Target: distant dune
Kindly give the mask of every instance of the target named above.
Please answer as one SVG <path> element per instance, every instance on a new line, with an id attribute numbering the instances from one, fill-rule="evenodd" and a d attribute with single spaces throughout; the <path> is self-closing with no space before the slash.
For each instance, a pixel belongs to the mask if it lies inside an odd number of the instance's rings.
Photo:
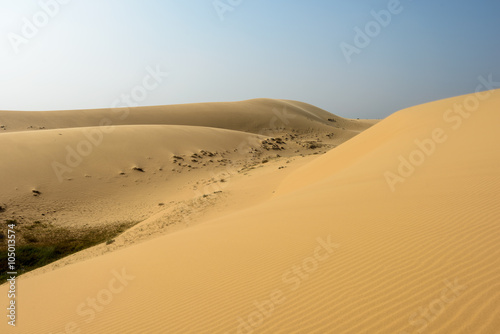
<path id="1" fill-rule="evenodd" d="M 84 129 L 95 129 L 110 110 L 27 113 L 19 119 L 14 112 L 0 112 L 0 125 L 7 125 L 0 137 L 0 148 L 5 158 L 0 165 L 1 201 L 8 203 L 4 217 L 14 217 L 20 213 L 33 219 L 36 211 L 58 202 L 63 216 L 47 212 L 47 217 L 70 220 L 69 224 L 84 224 L 82 217 L 102 223 L 132 217 L 142 222 L 119 238 L 112 253 L 103 244 L 19 279 L 19 325 L 14 329 L 2 322 L 0 328 L 7 333 L 57 333 L 79 329 L 83 333 L 484 333 L 497 333 L 500 326 L 500 171 L 500 140 L 497 129 L 500 119 L 500 90 L 490 91 L 480 100 L 473 95 L 456 97 L 403 110 L 380 122 L 344 119 L 300 102 L 264 99 L 233 103 L 131 109 L 128 117 L 103 136 L 102 143 L 59 182 L 52 169 L 52 161 L 64 161 L 66 146 L 73 147 L 85 138 Z M 285 108 L 291 117 L 288 123 L 270 123 L 276 112 Z M 174 221 L 183 223 L 162 236 L 164 224 Z M 25 131 L 28 125 L 46 130 Z M 7 285 L 2 285 L 0 295 L 7 295 Z M 39 188 L 41 195 L 30 193 Z"/>
<path id="2" fill-rule="evenodd" d="M 311 105 L 297 101 L 266 99 L 255 99 L 239 102 L 203 103 L 145 107 L 86 110 L 48 111 L 38 112 L 0 111 L 0 125 L 5 126 L 0 131 L 22 131 L 44 129 L 52 129 L 90 127 L 103 125 L 187 125 L 220 128 L 255 133 L 259 133 L 277 128 L 284 128 L 300 130 L 315 130 L 320 129 L 327 130 L 331 128 L 331 123 L 328 119 L 334 119 L 348 131 L 353 131 L 365 129 L 365 127 L 354 120 L 348 120 Z"/>

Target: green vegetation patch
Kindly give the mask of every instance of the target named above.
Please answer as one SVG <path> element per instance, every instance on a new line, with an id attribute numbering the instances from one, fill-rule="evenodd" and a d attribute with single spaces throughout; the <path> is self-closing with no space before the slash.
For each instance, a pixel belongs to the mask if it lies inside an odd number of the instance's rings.
<path id="1" fill-rule="evenodd" d="M 0 232 L 0 284 L 4 283 L 8 276 L 7 261 L 8 257 L 7 244 L 7 224 L 16 224 L 16 267 L 18 276 L 27 272 L 46 265 L 69 255 L 104 242 L 108 245 L 112 243 L 114 238 L 136 224 L 138 222 L 132 222 L 118 223 L 105 226 L 77 228 L 61 227 L 54 226 L 50 224 L 37 221 L 30 224 L 18 224 L 14 221 L 10 220 L 1 225 Z"/>

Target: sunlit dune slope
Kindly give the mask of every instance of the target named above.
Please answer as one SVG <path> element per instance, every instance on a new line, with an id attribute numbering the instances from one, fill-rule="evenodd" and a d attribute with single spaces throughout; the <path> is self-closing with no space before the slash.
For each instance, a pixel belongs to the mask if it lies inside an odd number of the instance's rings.
<path id="1" fill-rule="evenodd" d="M 273 199 L 259 205 L 200 225 L 113 253 L 20 281 L 18 302 L 22 315 L 15 330 L 2 323 L 2 331 L 10 333 L 46 333 L 78 328 L 84 333 L 414 333 L 496 333 L 500 327 L 500 182 L 499 125 L 500 91 L 493 91 L 474 108 L 469 108 L 473 94 L 427 104 L 399 112 L 289 176 L 283 183 Z M 464 104 L 471 110 L 461 113 L 453 111 L 454 106 Z M 7 294 L 7 286 L 1 286 L 0 295 Z"/>

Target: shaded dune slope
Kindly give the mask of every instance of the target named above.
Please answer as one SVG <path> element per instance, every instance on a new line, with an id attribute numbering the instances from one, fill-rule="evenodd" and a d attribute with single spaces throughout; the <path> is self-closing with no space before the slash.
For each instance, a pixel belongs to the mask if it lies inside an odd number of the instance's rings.
<path id="1" fill-rule="evenodd" d="M 0 111 L 0 124 L 6 127 L 3 131 L 20 131 L 48 129 L 99 126 L 103 124 L 110 125 L 150 125 L 154 124 L 173 125 L 186 125 L 222 128 L 247 132 L 260 133 L 278 128 L 285 128 L 299 130 L 331 130 L 333 125 L 339 128 L 349 128 L 349 130 L 365 129 L 366 127 L 354 120 L 349 120 L 329 113 L 321 109 L 305 103 L 285 100 L 265 99 L 254 99 L 238 102 L 199 103 L 161 106 L 83 110 L 28 112 L 12 111 Z M 333 124 L 328 119 L 336 120 Z"/>

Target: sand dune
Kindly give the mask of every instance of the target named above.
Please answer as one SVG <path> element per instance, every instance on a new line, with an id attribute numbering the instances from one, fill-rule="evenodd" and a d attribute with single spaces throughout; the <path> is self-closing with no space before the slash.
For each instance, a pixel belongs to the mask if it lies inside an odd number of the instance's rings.
<path id="1" fill-rule="evenodd" d="M 274 196 L 249 207 L 231 211 L 198 225 L 111 253 L 20 280 L 18 304 L 22 314 L 15 330 L 2 323 L 2 331 L 10 333 L 69 333 L 78 328 L 83 333 L 476 333 L 497 333 L 500 326 L 498 314 L 500 307 L 500 228 L 500 205 L 499 142 L 496 127 L 500 119 L 500 90 L 488 92 L 475 108 L 470 108 L 471 95 L 434 102 L 398 112 L 333 150 L 286 173 L 275 186 Z M 255 192 L 268 188 L 269 179 L 258 175 L 259 170 L 252 170 L 246 177 L 254 182 Z M 125 157 L 118 163 L 129 169 L 135 162 Z M 201 136 L 209 137 L 222 130 L 207 129 Z M 235 139 L 250 135 L 239 132 L 229 132 Z M 47 140 L 64 130 L 47 131 Z M 452 111 L 455 105 L 465 105 L 463 113 Z M 6 285 L 0 287 L 0 296 L 7 293 Z M 123 135 L 136 130 L 125 127 Z M 150 151 L 153 157 L 163 152 Z"/>
<path id="2" fill-rule="evenodd" d="M 366 129 L 364 123 L 339 117 L 314 106 L 297 101 L 266 99 L 255 99 L 238 102 L 202 103 L 147 107 L 118 108 L 87 110 L 51 111 L 37 112 L 0 111 L 0 125 L 4 126 L 0 131 L 4 132 L 81 127 L 90 127 L 104 125 L 186 125 L 220 128 L 263 134 L 267 131 L 284 128 L 299 130 L 332 130 L 332 125 L 342 130 L 353 131 Z"/>
<path id="3" fill-rule="evenodd" d="M 0 181 L 2 185 L 1 202 L 19 212 L 26 205 L 38 206 L 37 211 L 40 219 L 40 213 L 50 214 L 51 209 L 68 208 L 75 214 L 75 219 L 66 218 L 68 222 L 74 222 L 78 215 L 86 221 L 100 221 L 99 216 L 114 220 L 125 219 L 140 219 L 148 208 L 139 209 L 138 206 L 149 204 L 150 210 L 166 199 L 164 195 L 172 187 L 178 187 L 181 181 L 185 182 L 191 178 L 189 175 L 205 168 L 215 167 L 218 160 L 225 159 L 236 149 L 246 151 L 259 146 L 263 137 L 251 134 L 229 130 L 186 126 L 153 125 L 110 127 L 110 133 L 103 133 L 101 128 L 58 129 L 33 132 L 19 132 L 2 134 L 0 140 L 0 149 L 6 159 L 0 166 Z M 193 163 L 191 156 L 197 154 L 203 155 L 202 150 L 215 155 L 210 158 L 206 156 Z M 174 156 L 182 156 L 178 163 L 174 163 Z M 34 197 L 32 190 L 40 191 L 41 195 Z M 92 212 L 84 213 L 91 206 Z M 43 211 L 42 207 L 50 207 Z"/>
<path id="4" fill-rule="evenodd" d="M 303 154 L 322 153 L 352 137 L 372 125 L 373 121 L 347 120 L 307 104 L 291 101 L 264 99 L 230 103 L 215 103 L 120 109 L 31 112 L 18 112 L 0 111 L 0 149 L 3 155 L 3 162 L 0 166 L 0 182 L 2 186 L 0 201 L 9 209 L 2 215 L 12 219 L 31 221 L 46 218 L 60 224 L 96 224 L 121 221 L 140 221 L 157 212 L 159 203 L 181 202 L 203 191 L 182 192 L 186 184 L 192 183 L 191 188 L 200 183 L 217 182 L 260 162 L 275 152 L 283 158 Z M 276 147 L 262 143 L 264 139 L 283 136 L 283 143 Z M 317 150 L 305 149 L 302 144 L 318 140 Z M 34 197 L 32 191 L 40 191 L 43 195 Z"/>
<path id="5" fill-rule="evenodd" d="M 220 103 L 144 108 L 131 108 L 126 111 L 132 116 L 120 125 L 109 121 L 124 111 L 112 109 L 53 112 L 0 112 L 0 148 L 3 154 L 0 177 L 0 217 L 18 222 L 18 242 L 29 247 L 34 246 L 41 250 L 58 246 L 51 256 L 105 241 L 97 246 L 75 254 L 29 274 L 34 274 L 86 259 L 151 238 L 159 234 L 171 233 L 212 218 L 262 202 L 269 198 L 279 182 L 286 174 L 318 154 L 322 154 L 372 125 L 374 121 L 344 119 L 308 104 L 292 101 L 260 99 L 233 103 Z M 215 127 L 177 124 L 201 124 L 215 125 Z M 130 229 L 118 237 L 112 237 L 126 228 Z M 250 132 L 239 131 L 243 124 Z M 95 242 L 92 235 L 100 235 Z M 79 126 L 75 127 L 75 116 Z"/>

